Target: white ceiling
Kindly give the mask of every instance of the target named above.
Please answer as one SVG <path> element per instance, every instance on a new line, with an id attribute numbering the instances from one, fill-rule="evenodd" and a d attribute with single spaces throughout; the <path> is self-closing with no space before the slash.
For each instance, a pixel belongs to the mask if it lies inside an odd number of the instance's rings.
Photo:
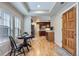
<path id="1" fill-rule="evenodd" d="M 26 15 L 28 14 L 28 9 L 26 9 L 24 4 L 21 2 L 10 2 L 10 4 L 14 6 L 21 14 Z"/>
<path id="2" fill-rule="evenodd" d="M 39 10 L 45 10 L 46 11 L 50 10 L 54 3 L 55 2 L 28 2 L 28 5 L 31 11 L 32 10 L 36 11 Z M 40 7 L 39 8 L 36 6 L 40 5 Z"/>
<path id="3" fill-rule="evenodd" d="M 11 2 L 10 4 L 12 4 L 17 10 L 20 11 L 22 14 L 24 14 L 24 15 L 39 16 L 39 15 L 43 15 L 44 16 L 44 15 L 49 15 L 50 14 L 50 15 L 54 15 L 59 12 L 61 9 L 64 8 L 65 6 L 69 4 L 69 5 L 72 4 L 72 2 L 65 2 L 64 4 L 62 4 L 60 2 Z M 37 5 L 40 5 L 40 7 L 38 8 Z M 28 6 L 26 7 L 26 6 Z M 27 8 L 28 7 L 28 8 Z M 29 11 L 28 11 L 29 10 Z"/>
<path id="4" fill-rule="evenodd" d="M 52 9 L 52 8 L 55 4 L 55 2 L 30 2 L 26 3 L 28 6 L 30 10 L 29 14 L 48 14 Z M 40 7 L 39 8 L 36 6 L 40 5 Z"/>

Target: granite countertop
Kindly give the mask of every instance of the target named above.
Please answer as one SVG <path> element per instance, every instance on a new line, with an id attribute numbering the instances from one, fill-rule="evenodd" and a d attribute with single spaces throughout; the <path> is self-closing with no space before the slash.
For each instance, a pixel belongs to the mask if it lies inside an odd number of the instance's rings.
<path id="1" fill-rule="evenodd" d="M 48 30 L 45 32 L 55 32 L 52 30 Z"/>
<path id="2" fill-rule="evenodd" d="M 54 32 L 54 30 L 38 30 L 41 31 L 52 32 Z"/>
<path id="3" fill-rule="evenodd" d="M 54 32 L 54 30 L 50 30 L 50 28 L 45 28 L 47 29 L 41 29 L 38 31 L 43 31 L 50 32 Z"/>

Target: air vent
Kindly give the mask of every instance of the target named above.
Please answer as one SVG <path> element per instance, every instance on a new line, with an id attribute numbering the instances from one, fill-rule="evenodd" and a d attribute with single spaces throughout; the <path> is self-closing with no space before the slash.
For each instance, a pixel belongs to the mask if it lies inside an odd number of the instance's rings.
<path id="1" fill-rule="evenodd" d="M 64 2 L 59 3 L 62 4 L 64 4 Z"/>

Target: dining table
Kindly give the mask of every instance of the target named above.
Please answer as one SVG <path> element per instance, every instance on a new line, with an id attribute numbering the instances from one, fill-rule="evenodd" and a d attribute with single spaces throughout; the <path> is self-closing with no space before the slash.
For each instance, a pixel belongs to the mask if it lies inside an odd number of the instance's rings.
<path id="1" fill-rule="evenodd" d="M 27 49 L 29 52 L 29 47 L 31 47 L 31 44 L 29 44 L 28 40 L 32 39 L 32 36 L 31 35 L 28 35 L 24 36 L 18 36 L 18 39 L 23 39 L 23 46 L 28 48 Z"/>

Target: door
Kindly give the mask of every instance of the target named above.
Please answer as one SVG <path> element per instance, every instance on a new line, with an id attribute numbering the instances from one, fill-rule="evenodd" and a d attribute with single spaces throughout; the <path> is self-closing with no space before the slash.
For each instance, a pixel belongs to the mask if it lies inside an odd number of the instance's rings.
<path id="1" fill-rule="evenodd" d="M 62 32 L 63 36 L 61 37 L 63 37 L 62 46 L 64 48 L 68 51 L 73 55 L 76 55 L 76 8 L 74 7 L 70 9 L 70 10 L 63 14 L 63 18 L 62 16 L 63 21 L 62 26 L 63 24 Z"/>

